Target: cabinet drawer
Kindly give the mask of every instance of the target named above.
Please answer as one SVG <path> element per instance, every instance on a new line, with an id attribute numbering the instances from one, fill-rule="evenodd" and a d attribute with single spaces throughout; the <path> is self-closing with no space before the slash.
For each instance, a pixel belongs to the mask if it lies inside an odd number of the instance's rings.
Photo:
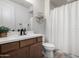
<path id="1" fill-rule="evenodd" d="M 37 37 L 37 42 L 42 42 L 42 35 L 41 37 Z"/>
<path id="2" fill-rule="evenodd" d="M 20 47 L 23 47 L 36 43 L 36 42 L 35 38 L 30 39 L 21 41 L 20 42 Z"/>
<path id="3" fill-rule="evenodd" d="M 1 45 L 1 53 L 6 53 L 6 52 L 14 50 L 19 48 L 19 42 L 14 42 L 10 43 Z"/>
<path id="4" fill-rule="evenodd" d="M 23 48 L 22 48 L 15 50 L 14 51 L 3 54 L 4 55 L 0 58 L 25 58 L 29 57 L 29 48 L 27 47 Z"/>

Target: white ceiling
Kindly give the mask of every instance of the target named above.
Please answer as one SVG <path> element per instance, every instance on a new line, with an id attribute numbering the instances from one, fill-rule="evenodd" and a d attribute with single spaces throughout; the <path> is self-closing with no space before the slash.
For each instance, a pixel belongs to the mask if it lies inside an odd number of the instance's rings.
<path id="1" fill-rule="evenodd" d="M 50 2 L 51 8 L 54 7 L 58 7 L 65 4 L 70 3 L 74 1 L 78 1 L 76 0 L 51 0 Z M 33 5 L 25 0 L 10 0 L 12 1 L 20 4 L 26 7 L 29 7 Z"/>
<path id="2" fill-rule="evenodd" d="M 11 1 L 19 4 L 22 5 L 27 8 L 32 6 L 33 5 L 25 0 L 9 0 Z"/>
<path id="3" fill-rule="evenodd" d="M 70 3 L 74 1 L 78 1 L 76 0 L 52 0 L 51 1 L 50 0 L 51 6 L 58 7 L 65 4 Z"/>

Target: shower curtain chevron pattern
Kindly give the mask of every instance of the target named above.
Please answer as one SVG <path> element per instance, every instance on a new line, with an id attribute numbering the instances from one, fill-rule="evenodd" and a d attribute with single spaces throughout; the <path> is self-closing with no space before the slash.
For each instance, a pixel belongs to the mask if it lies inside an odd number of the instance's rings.
<path id="1" fill-rule="evenodd" d="M 50 16 L 52 29 L 52 33 L 51 31 L 52 34 L 51 38 L 53 39 L 51 39 L 54 44 L 55 44 L 56 48 L 61 50 L 67 53 L 72 54 L 78 56 L 79 56 L 79 1 L 77 1 L 66 5 L 60 6 L 62 7 L 55 8 L 51 11 Z"/>

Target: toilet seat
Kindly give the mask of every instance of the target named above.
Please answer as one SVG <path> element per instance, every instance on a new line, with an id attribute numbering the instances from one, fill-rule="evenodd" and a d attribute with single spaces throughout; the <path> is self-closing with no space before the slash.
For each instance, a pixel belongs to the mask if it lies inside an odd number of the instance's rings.
<path id="1" fill-rule="evenodd" d="M 48 43 L 43 43 L 44 46 L 51 47 L 55 47 L 54 44 Z"/>
<path id="2" fill-rule="evenodd" d="M 43 47 L 44 45 L 45 49 L 50 50 L 54 50 L 55 48 L 54 44 L 48 43 L 43 43 Z"/>

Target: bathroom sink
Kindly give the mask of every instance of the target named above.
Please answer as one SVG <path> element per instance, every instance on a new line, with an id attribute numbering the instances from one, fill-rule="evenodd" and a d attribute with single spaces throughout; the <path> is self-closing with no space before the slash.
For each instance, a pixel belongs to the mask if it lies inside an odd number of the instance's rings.
<path id="1" fill-rule="evenodd" d="M 42 36 L 39 34 L 34 34 L 34 32 L 32 31 L 28 31 L 26 35 L 24 35 L 14 34 L 7 37 L 7 40 L 9 37 L 9 40 L 22 40 L 32 38 L 38 36 Z"/>
<path id="2" fill-rule="evenodd" d="M 29 38 L 34 35 L 21 35 L 23 36 L 19 35 L 14 35 L 12 36 L 7 37 L 10 38 L 20 40 L 24 39 Z"/>

